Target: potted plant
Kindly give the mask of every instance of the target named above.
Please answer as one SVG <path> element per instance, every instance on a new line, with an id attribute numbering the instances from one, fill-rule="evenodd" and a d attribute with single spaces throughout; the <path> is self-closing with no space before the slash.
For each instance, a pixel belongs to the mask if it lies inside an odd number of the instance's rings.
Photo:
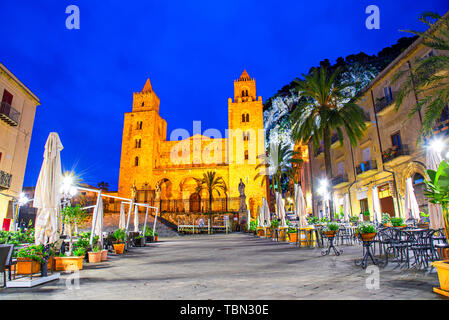
<path id="1" fill-rule="evenodd" d="M 133 238 L 133 242 L 134 246 L 140 247 L 144 246 L 144 239 L 143 234 L 142 236 L 141 234 Z"/>
<path id="2" fill-rule="evenodd" d="M 381 223 L 386 227 L 391 227 L 392 225 L 391 221 L 391 217 L 390 214 L 386 213 L 384 213 L 383 212 L 382 217 Z"/>
<path id="3" fill-rule="evenodd" d="M 364 218 L 362 219 L 365 221 L 370 221 L 370 214 L 369 210 L 366 211 L 362 213 L 362 214 Z"/>
<path id="4" fill-rule="evenodd" d="M 418 224 L 418 228 L 424 229 L 428 229 L 429 227 L 429 213 L 424 212 L 420 212 L 420 216 L 421 218 Z"/>
<path id="5" fill-rule="evenodd" d="M 315 216 L 309 216 L 307 220 L 309 225 L 314 225 L 319 223 L 319 218 Z"/>
<path id="6" fill-rule="evenodd" d="M 335 237 L 336 233 L 339 229 L 339 224 L 335 222 L 328 222 L 326 226 L 323 230 L 323 232 L 326 236 L 327 238 L 331 238 Z"/>
<path id="7" fill-rule="evenodd" d="M 88 259 L 89 263 L 98 263 L 102 261 L 102 252 L 100 247 L 98 244 L 93 247 L 92 251 L 89 251 L 88 254 Z"/>
<path id="8" fill-rule="evenodd" d="M 58 271 L 66 271 L 81 270 L 83 266 L 83 260 L 85 257 L 87 249 L 85 245 L 87 240 L 83 241 L 76 245 L 73 244 L 73 240 L 74 230 L 75 225 L 82 226 L 86 219 L 86 215 L 79 205 L 73 207 L 69 206 L 65 207 L 62 213 L 62 219 L 65 225 L 67 231 L 69 235 L 69 250 L 66 254 L 62 254 L 59 256 L 54 258 L 55 264 L 55 269 Z"/>
<path id="9" fill-rule="evenodd" d="M 356 233 L 359 234 L 363 242 L 364 241 L 372 241 L 375 237 L 377 233 L 376 227 L 371 223 L 363 222 L 365 223 L 361 223 L 357 228 Z"/>
<path id="10" fill-rule="evenodd" d="M 288 233 L 289 241 L 293 243 L 296 243 L 298 240 L 298 233 L 296 228 L 290 227 L 288 229 Z"/>
<path id="11" fill-rule="evenodd" d="M 355 216 L 351 216 L 350 219 L 349 218 L 351 224 L 353 225 L 357 225 L 359 222 L 359 217 Z"/>
<path id="12" fill-rule="evenodd" d="M 17 253 L 17 258 L 16 273 L 20 275 L 28 275 L 37 273 L 41 271 L 41 265 L 44 261 L 43 260 L 42 253 L 44 248 L 43 245 L 35 246 L 37 245 L 31 245 L 20 249 Z"/>
<path id="13" fill-rule="evenodd" d="M 393 227 L 398 228 L 404 228 L 407 226 L 404 223 L 404 222 L 403 218 L 399 217 L 391 217 L 390 220 Z"/>
<path id="14" fill-rule="evenodd" d="M 443 212 L 444 232 L 445 230 L 446 239 L 449 239 L 449 163 L 445 160 L 443 160 L 436 171 L 432 170 L 427 170 L 428 179 L 424 181 L 426 185 L 425 195 L 431 203 L 437 204 L 441 205 Z M 436 261 L 431 263 L 437 270 L 440 284 L 440 288 L 434 288 L 434 292 L 444 295 L 449 297 L 449 260 L 449 249 L 445 249 L 441 251 L 444 261 Z"/>
<path id="15" fill-rule="evenodd" d="M 114 237 L 116 240 L 116 242 L 113 246 L 116 254 L 123 254 L 125 245 L 126 234 L 126 230 L 124 229 L 119 229 L 114 232 Z"/>

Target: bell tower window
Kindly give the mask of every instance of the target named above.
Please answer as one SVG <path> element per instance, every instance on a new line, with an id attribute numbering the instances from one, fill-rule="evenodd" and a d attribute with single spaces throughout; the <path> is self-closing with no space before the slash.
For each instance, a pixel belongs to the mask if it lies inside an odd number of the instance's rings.
<path id="1" fill-rule="evenodd" d="M 139 166 L 139 157 L 135 157 L 135 164 L 134 162 L 136 168 L 137 167 Z"/>

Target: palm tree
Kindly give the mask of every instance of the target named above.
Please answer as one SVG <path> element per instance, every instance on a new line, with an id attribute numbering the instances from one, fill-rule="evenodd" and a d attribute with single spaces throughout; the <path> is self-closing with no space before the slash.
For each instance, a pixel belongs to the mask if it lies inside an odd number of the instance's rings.
<path id="1" fill-rule="evenodd" d="M 296 108 L 291 114 L 292 132 L 292 136 L 295 141 L 305 144 L 312 142 L 314 149 L 318 149 L 322 140 L 324 149 L 324 159 L 326 171 L 326 176 L 329 182 L 332 178 L 332 167 L 330 151 L 332 134 L 336 131 L 341 146 L 344 142 L 344 138 L 343 133 L 345 133 L 349 140 L 354 147 L 362 137 L 366 127 L 364 119 L 364 110 L 355 103 L 356 100 L 350 96 L 350 88 L 356 86 L 356 84 L 348 82 L 341 84 L 338 78 L 341 73 L 341 68 L 337 68 L 332 74 L 324 67 L 312 71 L 311 74 L 305 75 L 303 73 L 304 80 L 296 80 L 298 92 L 302 97 Z M 333 218 L 333 195 L 332 188 L 329 203 L 329 207 L 331 218 Z"/>
<path id="2" fill-rule="evenodd" d="M 407 30 L 405 31 L 420 36 L 424 45 L 434 50 L 439 50 L 440 54 L 436 55 L 430 54 L 423 58 L 417 60 L 410 70 L 405 70 L 397 72 L 392 79 L 392 83 L 403 80 L 397 95 L 395 107 L 397 111 L 401 107 L 406 97 L 410 94 L 414 94 L 417 100 L 417 104 L 409 113 L 407 120 L 418 112 L 424 109 L 424 115 L 422 122 L 421 134 L 417 141 L 419 142 L 423 136 L 430 134 L 434 126 L 440 118 L 444 108 L 448 105 L 449 97 L 449 13 L 442 17 L 438 13 L 426 12 L 420 16 L 419 20 L 431 28 L 430 32 L 419 32 Z M 438 28 L 437 32 L 434 31 Z"/>
<path id="3" fill-rule="evenodd" d="M 204 173 L 202 179 L 195 178 L 198 185 L 195 191 L 199 194 L 204 190 L 208 191 L 209 203 L 209 227 L 208 233 L 210 234 L 211 219 L 212 209 L 213 196 L 214 190 L 220 197 L 220 191 L 226 193 L 227 189 L 226 184 L 222 177 L 217 177 L 216 172 L 210 171 Z"/>
<path id="4" fill-rule="evenodd" d="M 110 186 L 108 182 L 105 182 L 103 181 L 99 183 L 98 182 L 97 186 L 100 190 L 101 189 L 105 191 L 108 191 Z"/>
<path id="5" fill-rule="evenodd" d="M 295 157 L 297 152 L 293 151 L 289 145 L 279 143 L 273 141 L 268 148 L 266 155 L 260 155 L 259 158 L 263 160 L 254 168 L 258 171 L 254 179 L 256 180 L 259 178 L 271 177 L 272 182 L 271 185 L 273 193 L 281 189 L 281 181 L 283 177 L 287 175 L 292 166 L 292 163 L 300 163 L 302 160 Z M 265 179 L 262 179 L 262 186 L 265 181 Z"/>

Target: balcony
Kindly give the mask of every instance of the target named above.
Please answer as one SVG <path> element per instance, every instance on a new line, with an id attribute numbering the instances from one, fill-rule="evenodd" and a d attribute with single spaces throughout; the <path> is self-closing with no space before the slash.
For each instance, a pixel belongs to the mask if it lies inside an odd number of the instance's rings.
<path id="1" fill-rule="evenodd" d="M 0 190 L 2 190 L 9 189 L 11 185 L 12 175 L 0 170 Z"/>
<path id="2" fill-rule="evenodd" d="M 375 104 L 375 109 L 376 113 L 380 113 L 385 110 L 389 107 L 393 105 L 396 99 L 397 92 L 392 92 L 392 96 L 390 97 L 383 97 L 379 99 L 377 99 L 377 101 Z"/>
<path id="3" fill-rule="evenodd" d="M 388 162 L 392 160 L 402 156 L 406 156 L 410 155 L 410 151 L 409 150 L 408 145 L 401 145 L 399 146 L 394 146 L 383 152 L 382 156 L 383 162 Z"/>
<path id="4" fill-rule="evenodd" d="M 5 102 L 1 102 L 0 107 L 0 119 L 2 120 L 11 126 L 17 126 L 19 122 L 20 112 L 13 108 L 9 103 Z"/>
<path id="5" fill-rule="evenodd" d="M 377 162 L 374 160 L 371 160 L 363 162 L 361 164 L 356 167 L 356 171 L 357 175 L 361 175 L 369 171 L 373 170 L 377 170 Z"/>
<path id="6" fill-rule="evenodd" d="M 333 187 L 334 187 L 341 184 L 346 183 L 349 181 L 348 176 L 347 174 L 341 174 L 343 175 L 339 175 L 332 178 L 331 183 Z"/>

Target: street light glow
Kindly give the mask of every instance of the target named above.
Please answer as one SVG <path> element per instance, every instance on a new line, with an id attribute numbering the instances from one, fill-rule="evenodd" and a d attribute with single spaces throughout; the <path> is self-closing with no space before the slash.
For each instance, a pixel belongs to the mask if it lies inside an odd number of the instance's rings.
<path id="1" fill-rule="evenodd" d="M 445 146 L 445 144 L 442 139 L 438 138 L 434 138 L 430 143 L 430 147 L 434 152 L 441 153 L 443 150 Z"/>

